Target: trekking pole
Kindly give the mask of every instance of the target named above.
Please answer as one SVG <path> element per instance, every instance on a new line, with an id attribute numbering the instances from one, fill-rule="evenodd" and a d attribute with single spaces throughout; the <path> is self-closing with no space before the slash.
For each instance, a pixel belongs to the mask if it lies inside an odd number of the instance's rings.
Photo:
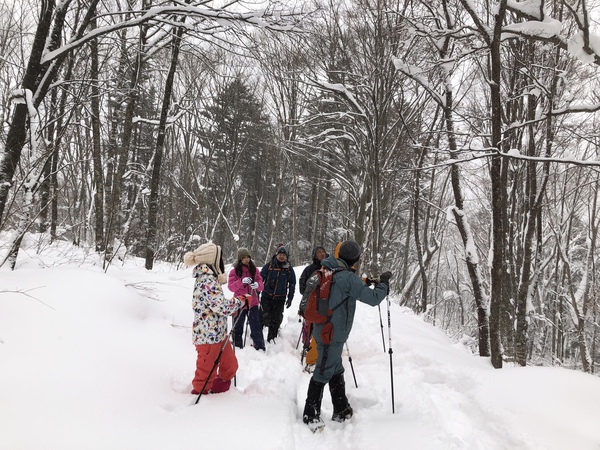
<path id="1" fill-rule="evenodd" d="M 246 342 L 247 338 L 249 324 L 250 318 L 250 308 L 248 308 L 246 316 L 247 319 L 245 329 L 244 339 L 243 343 L 244 347 L 246 346 Z M 255 294 L 258 299 L 258 294 L 256 290 L 257 289 L 252 288 L 252 295 L 254 299 L 254 296 Z"/>
<path id="2" fill-rule="evenodd" d="M 303 333 L 304 323 L 303 323 L 300 329 L 300 333 L 298 339 L 296 347 L 296 351 L 298 349 L 301 338 Z"/>
<path id="3" fill-rule="evenodd" d="M 378 306 L 379 314 L 381 331 L 383 348 L 384 353 L 386 353 L 385 339 L 384 334 L 384 327 L 382 319 L 381 308 L 379 303 Z"/>
<path id="4" fill-rule="evenodd" d="M 355 384 L 355 387 L 358 388 L 358 386 L 357 382 L 353 365 L 352 358 L 350 354 L 347 342 L 346 343 L 346 348 L 348 355 L 348 357 L 352 372 Z"/>
<path id="5" fill-rule="evenodd" d="M 226 346 L 229 341 L 231 333 L 233 333 L 235 326 L 240 318 L 241 316 L 239 309 L 238 314 L 232 326 L 232 330 L 226 337 L 218 355 L 204 384 L 194 404 L 196 404 L 199 402 L 200 398 L 203 394 L 205 388 L 206 388 L 207 384 L 215 370 L 218 364 Z M 235 385 L 235 374 L 234 376 L 234 387 Z M 235 344 L 233 347 L 235 354 Z"/>
<path id="6" fill-rule="evenodd" d="M 235 336 L 233 336 L 233 339 L 232 346 L 234 355 L 235 357 L 236 351 L 235 340 Z M 235 372 L 233 380 L 234 384 L 234 387 L 237 387 L 237 370 L 236 373 Z M 232 336 L 231 334 L 229 335 L 228 336 L 228 340 L 232 341 L 231 340 L 230 336 Z M 233 324 L 232 327 L 232 331 L 233 333 L 234 325 L 236 324 Z"/>
<path id="7" fill-rule="evenodd" d="M 393 352 L 392 348 L 391 327 L 390 301 L 389 295 L 387 298 L 387 305 L 388 327 L 389 349 L 390 364 L 391 386 L 392 415 L 395 413 L 394 389 L 393 374 L 393 360 L 392 356 Z"/>
<path id="8" fill-rule="evenodd" d="M 249 318 L 249 313 L 248 315 L 245 328 L 244 340 L 243 343 L 244 347 L 246 346 L 247 334 L 248 334 Z"/>

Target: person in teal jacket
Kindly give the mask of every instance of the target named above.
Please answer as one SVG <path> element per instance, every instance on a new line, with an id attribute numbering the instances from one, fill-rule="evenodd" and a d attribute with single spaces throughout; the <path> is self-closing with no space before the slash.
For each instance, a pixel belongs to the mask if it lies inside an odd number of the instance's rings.
<path id="1" fill-rule="evenodd" d="M 392 275 L 390 271 L 383 273 L 380 277 L 380 281 L 373 289 L 366 285 L 361 278 L 350 269 L 358 261 L 361 254 L 361 249 L 355 241 L 350 240 L 342 243 L 339 250 L 339 259 L 332 255 L 323 260 L 320 264 L 328 269 L 335 270 L 333 281 L 329 297 L 329 307 L 333 312 L 330 322 L 333 326 L 333 335 L 330 342 L 322 335 L 325 324 L 314 324 L 313 335 L 317 343 L 318 355 L 316 366 L 309 384 L 303 416 L 303 422 L 309 425 L 313 431 L 325 425 L 320 417 L 321 402 L 325 385 L 329 384 L 333 407 L 333 420 L 341 422 L 352 417 L 353 412 L 345 393 L 344 368 L 342 362 L 342 351 L 352 328 L 356 309 L 356 302 L 359 301 L 375 307 L 387 296 L 389 289 L 389 280 Z"/>

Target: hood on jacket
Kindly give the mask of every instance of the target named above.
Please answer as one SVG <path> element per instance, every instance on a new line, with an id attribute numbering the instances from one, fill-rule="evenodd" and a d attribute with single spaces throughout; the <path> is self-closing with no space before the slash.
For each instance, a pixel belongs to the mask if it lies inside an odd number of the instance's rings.
<path id="1" fill-rule="evenodd" d="M 331 256 L 326 257 L 321 263 L 322 266 L 328 269 L 332 270 L 338 268 L 350 269 L 350 267 L 344 260 L 337 258 L 336 259 L 333 255 L 329 255 Z"/>
<path id="2" fill-rule="evenodd" d="M 316 257 L 316 252 L 320 249 L 324 251 L 325 253 L 325 257 L 326 259 L 329 255 L 323 246 L 315 246 L 312 251 L 312 258 L 313 264 L 318 265 L 316 266 L 320 265 L 321 261 L 319 261 Z"/>

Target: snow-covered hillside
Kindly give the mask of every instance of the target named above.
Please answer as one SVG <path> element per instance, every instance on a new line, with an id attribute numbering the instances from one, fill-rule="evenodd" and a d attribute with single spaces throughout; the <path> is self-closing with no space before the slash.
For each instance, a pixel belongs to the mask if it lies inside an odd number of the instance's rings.
<path id="1" fill-rule="evenodd" d="M 358 385 L 357 389 L 346 358 L 346 385 L 355 416 L 345 424 L 331 423 L 332 408 L 327 389 L 323 402 L 324 432 L 313 435 L 300 420 L 310 374 L 302 372 L 297 344 L 301 325 L 296 314 L 298 298 L 286 312 L 280 338 L 263 353 L 249 347 L 237 351 L 240 367 L 235 388 L 224 394 L 204 396 L 196 406 L 190 393 L 196 355 L 191 340 L 191 271 L 160 264 L 151 272 L 144 270 L 142 261 L 130 260 L 103 273 L 93 253 L 85 255 L 78 249 L 65 244 L 48 247 L 39 255 L 32 250 L 22 253 L 15 272 L 0 271 L 0 450 L 78 449 L 343 449 L 600 449 L 600 378 L 558 368 L 509 368 L 494 370 L 487 359 L 475 357 L 462 345 L 452 343 L 445 335 L 405 309 L 392 305 L 391 310 L 395 411 L 392 415 L 389 354 L 383 348 L 378 309 L 360 304 L 349 344 Z M 387 304 L 381 306 L 387 351 Z"/>

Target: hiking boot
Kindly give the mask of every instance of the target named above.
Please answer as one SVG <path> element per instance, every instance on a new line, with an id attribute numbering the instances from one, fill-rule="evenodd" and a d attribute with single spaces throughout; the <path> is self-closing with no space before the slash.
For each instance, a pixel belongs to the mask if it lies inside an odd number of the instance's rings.
<path id="1" fill-rule="evenodd" d="M 329 388 L 334 409 L 332 419 L 338 422 L 342 422 L 352 417 L 353 411 L 349 403 L 345 393 L 345 384 L 343 372 L 341 372 L 332 377 L 329 382 Z"/>
<path id="2" fill-rule="evenodd" d="M 278 333 L 278 329 L 269 327 L 267 335 L 267 340 L 268 342 L 273 341 L 273 343 L 276 337 L 277 339 Z"/>
<path id="3" fill-rule="evenodd" d="M 324 427 L 324 421 L 320 418 L 321 404 L 325 384 L 317 381 L 311 378 L 308 388 L 307 397 L 303 414 L 303 422 L 308 425 L 313 433 Z"/>
<path id="4" fill-rule="evenodd" d="M 348 404 L 348 407 L 342 411 L 340 412 L 334 412 L 332 416 L 332 420 L 340 423 L 345 421 L 346 420 L 351 418 L 353 414 L 353 410 Z"/>
<path id="5" fill-rule="evenodd" d="M 217 376 L 213 382 L 210 392 L 214 394 L 221 393 L 228 391 L 230 389 L 231 381 L 232 380 L 229 380 L 225 381 L 218 377 Z"/>

